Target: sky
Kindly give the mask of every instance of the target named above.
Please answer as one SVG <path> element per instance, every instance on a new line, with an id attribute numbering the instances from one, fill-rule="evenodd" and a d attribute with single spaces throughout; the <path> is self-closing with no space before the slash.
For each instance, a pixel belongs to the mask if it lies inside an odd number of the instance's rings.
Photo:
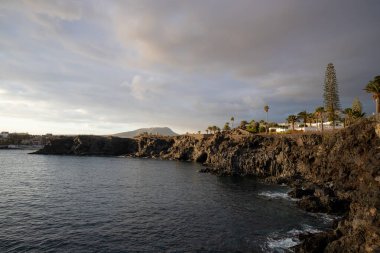
<path id="1" fill-rule="evenodd" d="M 375 108 L 372 98 L 363 89 L 367 83 L 380 73 L 380 1 L 376 0 L 200 0 L 185 1 L 171 0 L 106 1 L 96 0 L 35 0 L 31 1 L 13 0 L 0 0 L 0 131 L 63 134 L 110 134 L 144 127 L 167 126 L 179 133 L 203 131 L 210 125 L 222 126 L 233 116 L 237 125 L 241 120 L 265 119 L 264 105 L 269 104 L 269 121 L 284 122 L 287 116 L 305 110 L 311 112 L 323 104 L 323 90 L 324 76 L 327 64 L 333 62 L 336 71 L 342 108 L 350 107 L 354 98 L 359 98 L 367 115 L 373 113 Z"/>

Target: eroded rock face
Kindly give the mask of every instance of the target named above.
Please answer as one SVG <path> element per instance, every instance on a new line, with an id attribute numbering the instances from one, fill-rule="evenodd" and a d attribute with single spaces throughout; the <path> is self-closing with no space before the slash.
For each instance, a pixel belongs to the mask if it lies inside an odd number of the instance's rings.
<path id="1" fill-rule="evenodd" d="M 112 137 L 92 136 L 76 136 L 74 137 L 64 137 L 52 140 L 40 150 L 36 151 L 35 154 L 48 154 L 71 155 L 91 155 L 114 156 L 134 154 L 138 150 L 137 141 L 133 139 Z"/>
<path id="2" fill-rule="evenodd" d="M 315 253 L 324 252 L 327 246 L 337 239 L 338 235 L 333 231 L 327 231 L 329 232 L 324 232 L 320 233 L 303 235 L 300 239 L 304 241 L 305 242 L 301 245 L 295 248 L 296 253 Z M 339 252 L 348 252 L 341 249 L 341 251 L 336 251 Z"/>
<path id="3" fill-rule="evenodd" d="M 221 175 L 251 175 L 266 179 L 271 182 L 286 183 L 295 189 L 292 193 L 294 197 L 300 198 L 299 206 L 311 212 L 324 212 L 341 214 L 344 218 L 337 225 L 333 232 L 319 234 L 313 239 L 305 239 L 303 244 L 296 248 L 301 252 L 373 252 L 378 249 L 380 244 L 379 219 L 380 197 L 379 193 L 380 185 L 380 148 L 379 125 L 367 119 L 358 124 L 335 133 L 326 133 L 322 135 L 313 134 L 288 136 L 271 136 L 252 135 L 234 132 L 230 132 L 201 136 L 151 137 L 147 136 L 134 139 L 127 139 L 99 137 L 86 137 L 64 138 L 53 142 L 37 152 L 43 154 L 106 155 L 131 155 L 139 157 L 150 157 L 200 162 L 206 166 L 203 172 L 209 172 Z"/>
<path id="4" fill-rule="evenodd" d="M 173 139 L 169 137 L 170 138 L 157 138 L 141 137 L 137 139 L 138 148 L 135 152 L 135 156 L 140 157 L 161 157 L 165 155 L 168 151 L 168 150 L 173 144 Z"/>
<path id="5" fill-rule="evenodd" d="M 335 134 L 286 136 L 235 135 L 230 133 L 211 135 L 200 138 L 185 136 L 174 137 L 170 147 L 162 153 L 161 158 L 196 161 L 204 163 L 205 171 L 222 175 L 253 175 L 275 182 L 285 182 L 296 189 L 295 197 L 301 198 L 297 205 L 311 212 L 325 212 L 338 214 L 346 217 L 337 226 L 333 232 L 322 233 L 307 240 L 299 247 L 300 252 L 371 252 L 378 248 L 380 242 L 379 235 L 379 197 L 380 141 L 377 131 L 377 126 L 373 121 L 367 120 Z M 150 157 L 149 153 L 139 152 L 140 156 Z"/>
<path id="6" fill-rule="evenodd" d="M 63 137 L 61 138 L 52 140 L 41 149 L 33 153 L 36 154 L 51 154 L 68 155 L 72 154 L 72 150 L 74 143 L 74 138 L 72 137 Z"/>

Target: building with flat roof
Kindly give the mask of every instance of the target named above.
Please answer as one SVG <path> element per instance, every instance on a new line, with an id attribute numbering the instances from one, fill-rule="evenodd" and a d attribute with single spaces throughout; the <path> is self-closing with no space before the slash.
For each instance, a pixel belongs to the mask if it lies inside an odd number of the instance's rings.
<path id="1" fill-rule="evenodd" d="M 8 138 L 9 134 L 9 132 L 4 132 L 4 131 L 0 133 L 0 137 L 5 139 Z"/>

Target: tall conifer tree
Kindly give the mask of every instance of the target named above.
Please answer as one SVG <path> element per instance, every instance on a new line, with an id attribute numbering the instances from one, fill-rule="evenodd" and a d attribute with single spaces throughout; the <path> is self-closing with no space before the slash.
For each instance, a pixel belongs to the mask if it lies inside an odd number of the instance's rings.
<path id="1" fill-rule="evenodd" d="M 333 64 L 329 63 L 327 66 L 325 75 L 324 88 L 324 99 L 325 109 L 328 113 L 329 119 L 333 121 L 333 126 L 335 129 L 335 120 L 336 116 L 335 115 L 336 111 L 340 110 L 340 102 L 338 90 L 338 83 L 337 81 L 335 69 Z"/>

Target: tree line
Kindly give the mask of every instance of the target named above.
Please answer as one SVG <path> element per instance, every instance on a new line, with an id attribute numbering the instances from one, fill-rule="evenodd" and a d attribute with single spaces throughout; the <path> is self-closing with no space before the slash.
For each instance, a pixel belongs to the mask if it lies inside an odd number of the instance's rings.
<path id="1" fill-rule="evenodd" d="M 314 123 L 324 131 L 324 123 L 327 121 L 331 122 L 333 129 L 335 129 L 337 119 L 343 123 L 344 127 L 349 126 L 357 120 L 365 116 L 362 108 L 362 104 L 358 97 L 354 98 L 351 106 L 342 110 L 339 95 L 338 83 L 335 68 L 333 64 L 329 63 L 326 68 L 323 91 L 324 106 L 319 106 L 312 112 L 302 111 L 297 114 L 288 115 L 286 119 L 287 123 L 291 125 L 293 131 L 294 131 L 296 122 L 303 122 L 301 126 L 305 127 L 310 126 Z M 270 127 L 278 127 L 278 123 L 270 123 L 268 120 L 269 105 L 264 105 L 264 111 L 266 114 L 266 121 L 262 120 L 258 122 L 252 120 L 249 122 L 245 120 L 241 121 L 237 128 L 245 130 L 254 133 L 260 133 L 264 132 L 268 133 Z M 375 102 L 376 110 L 376 116 L 379 120 L 380 108 L 380 76 L 376 76 L 372 80 L 368 82 L 364 89 L 366 92 L 371 93 Z M 229 122 L 225 123 L 222 129 L 217 126 L 210 126 L 206 129 L 206 133 L 215 133 L 234 129 L 234 122 L 235 118 L 232 116 Z"/>

